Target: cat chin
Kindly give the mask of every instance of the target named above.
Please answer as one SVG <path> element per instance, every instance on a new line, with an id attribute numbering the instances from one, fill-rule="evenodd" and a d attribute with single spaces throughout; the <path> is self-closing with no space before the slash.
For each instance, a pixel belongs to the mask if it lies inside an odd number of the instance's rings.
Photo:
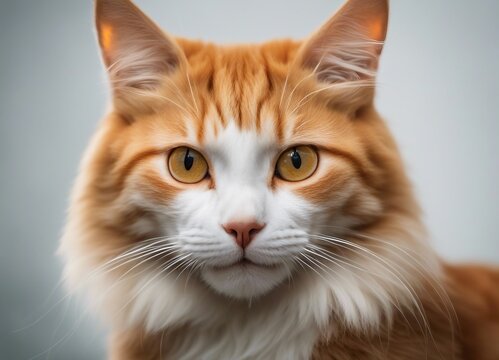
<path id="1" fill-rule="evenodd" d="M 230 297 L 240 299 L 250 299 L 259 297 L 267 293 L 280 284 L 290 276 L 289 270 L 284 265 L 278 265 L 270 267 L 251 264 L 238 264 L 223 268 L 207 268 L 202 272 L 201 277 L 212 289 L 221 294 Z"/>

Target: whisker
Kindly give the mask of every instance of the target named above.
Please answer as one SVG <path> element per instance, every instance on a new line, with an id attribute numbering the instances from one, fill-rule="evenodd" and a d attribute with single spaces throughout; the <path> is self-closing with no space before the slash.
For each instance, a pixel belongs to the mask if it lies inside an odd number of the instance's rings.
<path id="1" fill-rule="evenodd" d="M 433 272 L 426 270 L 425 265 L 419 258 L 418 260 L 419 254 L 412 252 L 416 255 L 409 254 L 410 249 L 405 249 L 390 242 L 369 235 L 365 235 L 358 232 L 354 232 L 354 235 L 381 243 L 383 245 L 372 244 L 376 247 L 380 247 L 389 251 L 396 256 L 407 265 L 413 269 L 424 278 L 430 277 L 429 285 L 439 298 L 449 322 L 452 340 L 453 344 L 455 341 L 455 329 L 454 324 L 459 323 L 457 313 L 451 300 L 440 279 L 437 278 Z M 433 304 L 440 308 L 433 298 L 431 297 Z M 397 251 L 401 252 L 402 254 L 398 253 Z M 406 257 L 402 256 L 403 253 Z M 407 256 L 411 261 L 406 258 Z M 387 245 L 390 248 L 386 248 Z"/>
<path id="2" fill-rule="evenodd" d="M 43 352 L 29 359 L 31 360 L 53 350 L 56 347 L 74 335 L 82 322 L 84 317 L 90 312 L 90 306 L 87 306 L 82 313 L 82 315 L 76 320 L 72 330 L 65 335 L 49 348 Z M 110 291 L 120 282 L 124 279 L 124 275 L 109 288 L 105 292 L 101 297 L 102 299 Z M 123 308 L 118 311 L 118 313 L 122 311 L 130 302 L 136 298 L 137 294 L 124 305 Z M 139 274 L 152 268 L 156 265 L 152 264 L 147 267 L 146 269 L 142 270 Z M 152 279 L 146 283 L 146 286 L 152 280 L 158 278 L 158 274 Z M 144 287 L 139 290 L 139 292 L 144 289 Z M 134 266 L 135 269 L 138 266 Z M 130 269 L 128 272 L 132 270 Z M 135 275 L 138 276 L 138 274 Z"/>
<path id="3" fill-rule="evenodd" d="M 409 248 L 406 249 L 396 245 L 392 242 L 380 239 L 371 235 L 367 235 L 344 227 L 336 226 L 327 226 L 333 228 L 337 228 L 362 238 L 378 242 L 384 245 L 382 248 L 389 251 L 403 261 L 407 265 L 414 269 L 420 275 L 424 278 L 430 277 L 432 279 L 429 283 L 435 293 L 436 293 L 445 309 L 444 310 L 448 317 L 451 329 L 451 335 L 454 340 L 455 336 L 455 331 L 454 324 L 458 322 L 458 318 L 457 313 L 447 292 L 439 279 L 431 271 L 427 271 L 426 266 L 418 253 Z M 433 304 L 437 305 L 432 297 Z M 372 246 L 380 246 L 375 244 Z M 411 261 L 406 258 L 407 256 Z"/>
<path id="4" fill-rule="evenodd" d="M 313 76 L 315 76 L 318 69 L 325 55 L 326 54 L 323 54 L 311 73 L 306 76 L 299 81 L 292 90 L 289 96 L 288 97 L 285 112 L 289 109 L 290 103 L 294 94 L 294 93 L 301 84 L 304 81 Z"/>
<path id="5" fill-rule="evenodd" d="M 155 238 L 147 239 L 142 241 L 128 250 L 113 258 L 91 271 L 78 285 L 78 288 L 85 286 L 87 282 L 93 279 L 107 269 L 105 268 L 130 255 L 139 254 L 151 246 L 154 246 L 156 241 L 160 242 L 173 239 L 177 237 L 157 237 Z M 72 293 L 67 293 L 53 304 L 41 315 L 35 319 L 35 320 L 20 328 L 13 330 L 14 333 L 18 333 L 26 330 L 38 324 L 49 314 L 58 307 L 61 303 L 65 301 L 73 295 Z M 64 280 L 60 280 L 57 286 L 51 292 L 53 293 L 64 284 Z M 141 248 L 143 242 L 147 245 Z M 94 256 L 88 256 L 86 258 L 96 257 Z"/>
<path id="6" fill-rule="evenodd" d="M 186 289 L 187 288 L 190 277 L 193 272 L 199 270 L 203 266 L 199 261 L 193 260 L 194 264 L 191 267 L 187 275 L 185 284 L 184 289 Z"/>
<path id="7" fill-rule="evenodd" d="M 188 259 L 186 263 L 184 263 L 184 267 L 183 268 L 179 273 L 176 278 L 174 282 L 176 282 L 180 276 L 181 276 L 183 272 L 193 264 L 196 262 L 196 261 L 192 259 Z M 189 257 L 192 257 L 192 255 L 193 254 L 189 253 Z"/>
<path id="8" fill-rule="evenodd" d="M 377 263 L 382 266 L 393 276 L 399 281 L 406 291 L 422 319 L 426 329 L 426 333 L 430 335 L 435 343 L 434 339 L 426 317 L 422 309 L 422 305 L 413 287 L 399 276 L 400 274 L 397 269 L 396 269 L 383 258 L 371 251 L 357 244 L 351 242 L 344 239 L 322 235 L 309 235 L 313 238 L 328 242 L 338 246 L 348 248 L 348 246 L 352 247 L 360 251 L 359 254 L 369 255 L 372 256 Z"/>
<path id="9" fill-rule="evenodd" d="M 285 80 L 283 87 L 283 89 L 281 93 L 279 105 L 278 109 L 279 108 L 281 110 L 282 103 L 284 96 L 284 94 L 286 90 L 288 84 L 290 72 L 290 69 L 288 69 Z"/>
<path id="10" fill-rule="evenodd" d="M 303 261 L 303 264 L 313 271 L 314 272 L 319 276 L 325 281 L 328 282 L 328 281 L 323 275 L 318 272 L 311 266 L 307 263 L 308 262 Z M 302 254 L 303 257 L 310 262 L 314 263 L 312 258 L 304 254 Z M 301 261 L 299 258 L 296 258 L 296 260 Z"/>
<path id="11" fill-rule="evenodd" d="M 137 290 L 136 294 L 129 299 L 118 311 L 118 313 L 122 311 L 133 301 L 134 301 L 141 291 L 143 290 L 154 281 L 161 276 L 164 275 L 164 272 L 169 269 L 176 264 L 180 263 L 191 256 L 192 255 L 188 254 L 181 257 L 175 259 L 169 264 L 166 267 L 160 268 L 160 271 L 150 279 L 142 286 L 141 286 L 139 290 Z M 170 272 L 165 275 L 166 276 L 168 276 Z M 175 267 L 174 271 L 177 267 Z"/>
<path id="12" fill-rule="evenodd" d="M 191 83 L 190 77 L 188 72 L 186 70 L 186 76 L 192 98 L 194 104 L 197 112 L 199 115 L 199 110 L 194 94 L 193 89 Z"/>
<path id="13" fill-rule="evenodd" d="M 325 256 L 321 256 L 318 254 L 311 251 L 312 253 L 321 257 L 329 261 L 330 261 L 344 270 L 354 275 L 358 279 L 362 282 L 375 293 L 375 289 L 373 289 L 371 284 L 362 277 L 354 272 L 348 270 L 340 264 L 339 265 L 338 261 L 348 266 L 358 269 L 367 273 L 374 274 L 366 270 L 355 265 L 350 262 L 346 261 L 342 261 L 342 260 L 335 257 L 340 255 L 330 253 L 323 249 L 319 247 L 312 245 L 317 251 L 321 251 Z M 402 309 L 394 299 L 389 298 L 390 303 L 397 309 L 409 326 L 411 325 L 405 314 Z M 415 317 L 418 323 L 421 330 L 423 330 L 423 328 L 417 319 L 417 317 Z M 338 273 L 336 274 L 340 276 L 345 279 L 345 277 Z M 414 312 L 410 309 L 411 314 L 414 316 Z M 380 275 L 377 275 L 381 278 L 384 278 Z"/>
<path id="14" fill-rule="evenodd" d="M 310 92 L 302 98 L 291 112 L 290 116 L 294 114 L 297 110 L 310 101 L 311 99 L 305 102 L 304 101 L 309 98 L 321 92 L 328 90 L 332 88 L 348 88 L 373 87 L 375 82 L 368 80 L 358 80 L 354 81 L 337 83 L 334 83 L 320 88 Z"/>
<path id="15" fill-rule="evenodd" d="M 190 116 L 191 112 L 177 102 L 171 99 L 156 93 L 149 92 L 137 89 L 133 89 L 123 88 L 119 91 L 126 92 L 127 92 L 131 95 L 137 95 L 147 97 L 152 97 L 167 101 L 168 102 L 176 106 L 181 110 L 188 116 Z"/>

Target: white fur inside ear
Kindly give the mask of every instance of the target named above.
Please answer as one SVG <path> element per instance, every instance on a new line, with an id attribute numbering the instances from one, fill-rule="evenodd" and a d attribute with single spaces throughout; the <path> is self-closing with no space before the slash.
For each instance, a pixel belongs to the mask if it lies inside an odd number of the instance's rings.
<path id="1" fill-rule="evenodd" d="M 153 46 L 147 47 L 145 40 L 142 44 L 130 45 L 120 51 L 116 57 L 116 61 L 107 68 L 113 88 L 118 91 L 128 91 L 136 89 L 141 90 L 150 90 L 155 88 L 159 85 L 166 74 L 174 69 L 176 65 L 175 61 L 171 59 L 162 51 Z"/>
<path id="2" fill-rule="evenodd" d="M 339 83 L 373 79 L 376 75 L 377 66 L 380 50 L 383 46 L 383 42 L 370 39 L 363 34 L 360 30 L 350 26 L 342 35 L 334 34 L 330 36 L 325 35 L 324 37 L 311 46 L 309 57 L 306 61 L 309 65 L 314 67 L 314 71 L 318 80 L 328 83 Z"/>
<path id="3" fill-rule="evenodd" d="M 328 83 L 332 83 L 356 81 L 370 79 L 376 77 L 376 70 L 369 65 L 378 60 L 369 49 L 380 44 L 373 41 L 366 41 L 364 42 L 354 42 L 341 44 L 330 49 L 322 49 L 323 55 L 317 68 L 316 75 L 319 80 Z"/>

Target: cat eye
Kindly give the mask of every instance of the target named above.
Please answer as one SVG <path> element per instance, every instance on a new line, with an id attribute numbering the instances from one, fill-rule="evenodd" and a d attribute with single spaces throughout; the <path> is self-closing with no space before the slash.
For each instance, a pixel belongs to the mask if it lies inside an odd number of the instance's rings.
<path id="1" fill-rule="evenodd" d="M 188 147 L 178 147 L 171 152 L 168 161 L 169 170 L 174 179 L 180 182 L 190 184 L 198 183 L 206 177 L 208 173 L 208 164 L 204 157 L 197 151 Z"/>
<path id="2" fill-rule="evenodd" d="M 316 150 L 310 146 L 297 146 L 288 149 L 281 154 L 276 165 L 276 175 L 284 180 L 293 182 L 305 180 L 315 172 L 318 164 L 318 156 Z"/>

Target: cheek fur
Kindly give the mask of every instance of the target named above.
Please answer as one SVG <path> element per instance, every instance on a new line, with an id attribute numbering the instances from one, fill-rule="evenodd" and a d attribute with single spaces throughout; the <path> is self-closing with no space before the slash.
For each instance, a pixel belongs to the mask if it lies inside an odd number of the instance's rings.
<path id="1" fill-rule="evenodd" d="M 382 214 L 383 206 L 381 200 L 376 197 L 372 188 L 364 177 L 360 176 L 349 161 L 337 156 L 326 155 L 321 157 L 321 161 L 316 173 L 304 181 L 296 183 L 286 183 L 282 181 L 278 184 L 291 191 L 299 197 L 309 202 L 314 210 L 314 214 L 320 213 L 319 218 L 327 225 L 339 225 L 348 226 L 366 224 Z M 311 223 L 321 223 L 311 219 Z"/>

